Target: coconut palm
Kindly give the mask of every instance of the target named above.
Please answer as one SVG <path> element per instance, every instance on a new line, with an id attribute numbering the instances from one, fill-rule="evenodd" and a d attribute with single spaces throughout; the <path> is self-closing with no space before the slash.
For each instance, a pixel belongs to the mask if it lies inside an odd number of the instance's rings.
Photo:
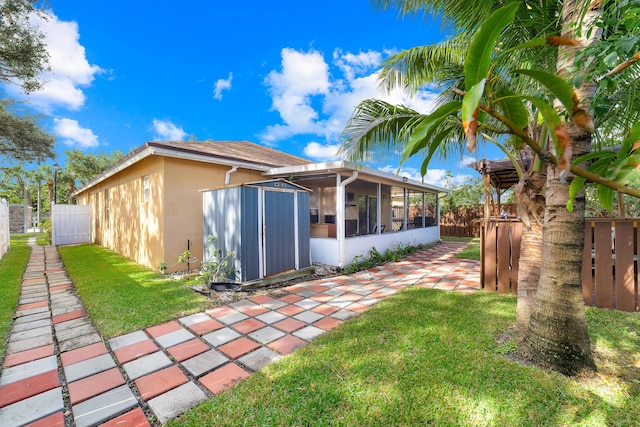
<path id="1" fill-rule="evenodd" d="M 383 7 L 396 6 L 403 13 L 440 12 L 460 29 L 458 36 L 440 45 L 418 48 L 396 55 L 385 63 L 382 73 L 382 86 L 389 89 L 399 85 L 413 92 L 434 78 L 445 90 L 441 98 L 442 106 L 429 116 L 374 100 L 365 101 L 357 108 L 345 130 L 346 143 L 343 150 L 353 159 L 366 160 L 369 151 L 389 152 L 408 141 L 403 158 L 424 150 L 423 174 L 433 155 L 444 156 L 461 151 L 459 118 L 451 113 L 456 109 L 455 102 L 461 95 L 461 57 L 470 32 L 503 2 L 427 1 L 379 1 Z M 563 176 L 569 168 L 550 165 L 548 181 L 542 252 L 546 253 L 541 264 L 541 288 L 524 341 L 532 359 L 539 363 L 569 374 L 593 368 L 581 294 L 581 268 L 584 221 L 582 198 L 577 198 L 572 211 L 566 209 L 565 204 L 569 196 L 569 187 Z M 545 34 L 571 35 L 570 28 L 585 28 L 593 24 L 592 16 L 599 13 L 600 2 L 579 1 L 526 3 L 518 8 L 513 27 L 501 41 L 502 50 Z M 564 71 L 573 65 L 573 58 L 564 56 L 566 49 L 560 49 L 560 55 L 549 48 L 535 52 L 526 49 L 512 52 L 507 61 L 492 64 L 500 73 L 492 73 L 492 90 L 499 91 L 509 88 L 515 93 L 531 93 L 538 90 L 535 86 L 523 87 L 525 80 L 507 78 L 515 63 L 519 67 Z M 591 134 L 572 124 L 566 124 L 565 128 L 576 153 L 590 151 Z M 488 120 L 482 120 L 478 130 L 486 132 L 489 139 L 501 129 Z M 583 84 L 580 100 L 593 98 L 594 88 Z M 540 145 L 544 148 L 547 138 L 544 132 L 538 132 Z M 597 31 L 583 31 L 595 40 Z"/>

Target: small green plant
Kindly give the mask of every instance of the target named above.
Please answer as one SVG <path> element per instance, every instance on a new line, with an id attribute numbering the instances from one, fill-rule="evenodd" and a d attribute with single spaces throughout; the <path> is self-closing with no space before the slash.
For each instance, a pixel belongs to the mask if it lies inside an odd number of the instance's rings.
<path id="1" fill-rule="evenodd" d="M 168 268 L 166 263 L 164 262 L 162 262 L 159 266 L 158 268 L 161 272 L 164 275 L 167 269 Z"/>
<path id="2" fill-rule="evenodd" d="M 210 235 L 207 238 L 207 243 L 205 249 L 205 260 L 201 262 L 201 268 L 197 275 L 196 280 L 202 285 L 206 287 L 213 282 L 221 282 L 235 279 L 236 271 L 234 264 L 235 256 L 234 252 L 225 252 L 221 249 L 216 247 L 217 237 Z M 191 257 L 190 251 L 186 250 L 177 260 L 178 263 L 187 262 L 191 263 L 200 262 L 197 258 Z"/>
<path id="3" fill-rule="evenodd" d="M 382 255 L 374 246 L 370 249 L 368 258 L 366 258 L 362 255 L 355 256 L 353 262 L 346 266 L 342 269 L 343 273 L 350 274 L 371 268 L 386 262 L 394 262 L 398 261 L 403 257 L 407 255 L 426 248 L 428 245 L 421 244 L 415 245 L 404 245 L 399 244 L 395 249 L 388 249 Z"/>
<path id="4" fill-rule="evenodd" d="M 51 219 L 47 219 L 42 222 L 42 229 L 45 235 L 45 238 L 48 245 L 52 244 L 52 224 Z"/>

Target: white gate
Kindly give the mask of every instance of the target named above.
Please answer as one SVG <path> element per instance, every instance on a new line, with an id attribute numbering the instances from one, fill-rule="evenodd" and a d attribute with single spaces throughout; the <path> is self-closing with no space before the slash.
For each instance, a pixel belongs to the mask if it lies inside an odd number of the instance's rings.
<path id="1" fill-rule="evenodd" d="M 9 207 L 8 203 L 6 199 L 0 199 L 0 259 L 7 253 L 10 243 L 10 226 Z"/>
<path id="2" fill-rule="evenodd" d="M 58 205 L 52 204 L 51 209 L 52 235 L 52 242 L 53 246 L 60 245 L 82 243 L 91 243 L 91 205 Z"/>

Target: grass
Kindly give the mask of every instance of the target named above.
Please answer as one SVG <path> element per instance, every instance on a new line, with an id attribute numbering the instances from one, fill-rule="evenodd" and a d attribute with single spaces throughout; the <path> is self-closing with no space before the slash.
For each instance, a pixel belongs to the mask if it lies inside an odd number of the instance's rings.
<path id="1" fill-rule="evenodd" d="M 317 339 L 305 347 L 269 366 L 237 385 L 169 422 L 169 426 L 231 425 L 268 426 L 332 425 L 401 426 L 426 425 L 449 426 L 556 426 L 640 425 L 640 393 L 638 368 L 625 368 L 640 357 L 640 317 L 634 314 L 595 309 L 587 310 L 593 345 L 597 351 L 600 374 L 591 377 L 567 378 L 555 373 L 521 365 L 504 358 L 504 347 L 496 343 L 495 337 L 515 322 L 516 298 L 509 296 L 485 293 L 468 295 L 417 288 L 407 288 Z M 617 372 L 612 366 L 622 367 Z"/>
<path id="2" fill-rule="evenodd" d="M 103 337 L 107 339 L 154 325 L 179 317 L 201 311 L 209 307 L 211 303 L 209 299 L 192 291 L 181 281 L 171 280 L 155 272 L 130 261 L 114 252 L 97 245 L 62 246 L 58 249 L 67 271 L 73 281 L 86 309 L 98 328 Z"/>
<path id="3" fill-rule="evenodd" d="M 0 358 L 4 355 L 6 339 L 12 323 L 12 317 L 18 303 L 20 292 L 20 288 L 22 277 L 27 265 L 31 251 L 31 247 L 27 246 L 27 241 L 31 234 L 15 234 L 10 236 L 10 248 L 6 255 L 0 261 Z"/>
<path id="4" fill-rule="evenodd" d="M 441 236 L 442 241 L 467 242 L 469 243 L 467 247 L 459 253 L 454 256 L 457 258 L 477 260 L 480 260 L 480 238 L 465 237 Z"/>

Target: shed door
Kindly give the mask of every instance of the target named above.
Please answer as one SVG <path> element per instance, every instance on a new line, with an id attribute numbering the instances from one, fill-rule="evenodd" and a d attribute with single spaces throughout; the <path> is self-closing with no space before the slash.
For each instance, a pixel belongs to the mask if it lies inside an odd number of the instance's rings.
<path id="1" fill-rule="evenodd" d="M 265 276 L 267 276 L 294 269 L 296 264 L 295 261 L 296 252 L 295 243 L 295 216 L 294 193 L 290 192 L 286 192 L 270 191 L 265 188 L 264 195 L 264 244 Z"/>

